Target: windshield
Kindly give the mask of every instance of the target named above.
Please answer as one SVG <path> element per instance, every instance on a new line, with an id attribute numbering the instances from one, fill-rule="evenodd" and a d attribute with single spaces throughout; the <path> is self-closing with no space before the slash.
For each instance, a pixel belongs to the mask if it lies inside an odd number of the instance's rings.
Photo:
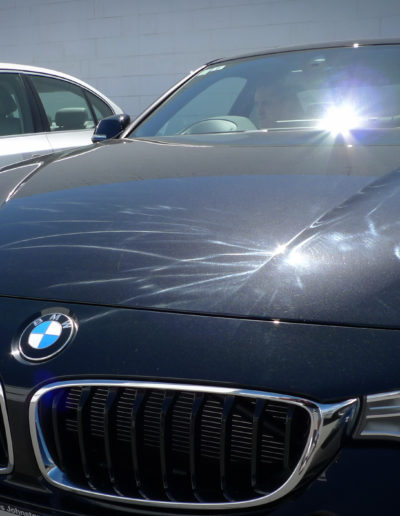
<path id="1" fill-rule="evenodd" d="M 335 134 L 364 129 L 391 129 L 400 127 L 400 69 L 397 65 L 400 57 L 400 45 L 357 46 L 352 47 L 286 52 L 228 61 L 208 66 L 199 72 L 174 93 L 132 131 L 129 137 L 144 137 L 260 131 L 266 132 L 301 131 L 317 130 Z"/>

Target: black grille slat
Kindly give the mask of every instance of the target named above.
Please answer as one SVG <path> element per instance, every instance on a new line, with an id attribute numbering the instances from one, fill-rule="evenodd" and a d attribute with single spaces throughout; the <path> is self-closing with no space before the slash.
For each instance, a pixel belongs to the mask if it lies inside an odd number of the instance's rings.
<path id="1" fill-rule="evenodd" d="M 241 414 L 235 413 L 232 419 L 231 455 L 232 462 L 236 462 L 251 461 L 252 439 L 252 419 L 245 419 Z"/>
<path id="2" fill-rule="evenodd" d="M 160 424 L 163 400 L 164 397 L 163 392 L 152 391 L 148 395 L 144 409 L 143 419 L 144 443 L 146 446 L 154 448 L 159 448 L 160 444 Z"/>
<path id="3" fill-rule="evenodd" d="M 180 393 L 174 404 L 171 424 L 173 428 L 171 439 L 172 439 L 171 445 L 174 452 L 189 455 L 190 453 L 191 431 L 191 420 L 193 411 L 194 395 L 193 393 Z"/>
<path id="4" fill-rule="evenodd" d="M 219 461 L 220 453 L 221 419 L 222 421 L 222 407 L 220 401 L 216 400 L 210 400 L 208 396 L 203 408 L 201 423 L 201 454 L 205 457 Z"/>
<path id="5" fill-rule="evenodd" d="M 137 391 L 134 389 L 128 388 L 122 390 L 118 402 L 116 410 L 116 437 L 118 441 L 130 443 L 131 441 L 131 431 L 132 409 L 136 397 Z"/>
<path id="6" fill-rule="evenodd" d="M 283 451 L 283 463 L 285 472 L 289 471 L 290 465 L 290 457 L 291 453 L 290 449 L 291 433 L 293 417 L 293 408 L 288 408 L 285 424 L 285 437 Z"/>
<path id="7" fill-rule="evenodd" d="M 51 418 L 54 431 L 53 434 L 55 438 L 54 442 L 58 461 L 60 468 L 64 470 L 66 469 L 65 454 L 65 450 L 63 449 L 61 437 L 62 428 L 60 427 L 59 422 L 60 407 L 65 399 L 65 391 L 59 390 L 61 391 L 56 392 L 52 400 L 51 413 Z"/>
<path id="8" fill-rule="evenodd" d="M 67 429 L 73 432 L 78 432 L 78 424 L 76 416 L 79 404 L 82 391 L 81 387 L 70 388 L 66 397 L 65 404 L 65 409 L 70 413 L 72 417 L 66 417 L 65 421 L 65 425 Z"/>
<path id="9" fill-rule="evenodd" d="M 258 485 L 259 463 L 260 451 L 262 435 L 261 425 L 262 417 L 266 404 L 265 400 L 259 399 L 256 403 L 252 419 L 252 425 L 253 429 L 252 436 L 251 463 L 251 484 L 253 489 L 257 489 Z"/>
<path id="10" fill-rule="evenodd" d="M 172 410 L 176 395 L 172 392 L 167 392 L 163 401 L 160 422 L 160 460 L 162 481 L 164 489 L 169 499 L 174 500 L 174 499 L 169 490 L 171 486 L 172 469 L 172 465 L 169 451 L 171 439 L 170 437 L 171 429 L 170 421 L 172 416 Z"/>
<path id="11" fill-rule="evenodd" d="M 230 462 L 231 433 L 229 428 L 232 418 L 234 407 L 234 396 L 229 396 L 225 398 L 223 408 L 221 424 L 220 451 L 220 473 L 221 491 L 226 500 L 232 501 L 231 497 L 228 492 L 228 481 L 227 477 L 229 472 Z"/>
<path id="12" fill-rule="evenodd" d="M 121 494 L 121 493 L 116 476 L 115 467 L 116 465 L 113 459 L 114 456 L 113 451 L 113 431 L 111 419 L 113 410 L 115 409 L 115 405 L 117 398 L 117 389 L 110 389 L 106 401 L 104 408 L 104 440 L 106 464 L 110 482 L 114 490 L 117 494 Z"/>
<path id="13" fill-rule="evenodd" d="M 77 422 L 78 436 L 79 448 L 81 460 L 81 465 L 84 475 L 87 480 L 90 487 L 95 489 L 95 486 L 91 483 L 92 476 L 90 470 L 90 465 L 91 465 L 88 461 L 87 451 L 86 438 L 89 432 L 86 426 L 86 422 L 85 413 L 87 410 L 90 397 L 91 393 L 91 389 L 88 387 L 82 389 L 77 409 Z"/>
<path id="14" fill-rule="evenodd" d="M 81 387 L 74 387 L 70 389 L 55 391 L 51 398 L 45 397 L 46 405 L 53 407 L 51 421 L 48 446 L 54 450 L 54 456 L 58 456 L 57 463 L 64 473 L 77 483 L 86 482 L 86 478 L 82 467 L 77 467 L 81 462 L 78 428 L 78 412 L 79 404 L 83 388 Z M 64 446 L 67 441 L 69 446 Z M 54 442 L 54 447 L 50 446 Z M 54 411 L 57 410 L 57 415 Z"/>
<path id="15" fill-rule="evenodd" d="M 42 435 L 53 461 L 72 485 L 98 493 L 132 499 L 198 504 L 206 503 L 221 504 L 253 499 L 275 490 L 288 479 L 304 451 L 309 434 L 310 418 L 306 410 L 291 404 L 268 399 L 206 391 L 195 391 L 156 387 L 152 384 L 147 388 L 145 383 L 140 387 L 120 385 L 116 382 L 109 385 L 83 384 L 49 391 L 38 404 L 38 412 Z"/>
<path id="16" fill-rule="evenodd" d="M 203 500 L 199 492 L 198 479 L 198 473 L 200 458 L 200 418 L 203 407 L 204 406 L 205 398 L 204 394 L 196 394 L 193 403 L 192 409 L 190 415 L 190 446 L 189 450 L 190 476 L 190 482 L 195 497 L 197 501 L 202 502 Z"/>
<path id="17" fill-rule="evenodd" d="M 142 391 L 137 391 L 132 407 L 131 414 L 131 453 L 133 468 L 134 479 L 139 493 L 145 498 L 146 496 L 143 490 L 143 486 L 141 470 L 141 446 L 143 441 L 141 436 L 142 432 L 140 419 L 144 409 L 145 393 Z"/>
<path id="18" fill-rule="evenodd" d="M 90 405 L 90 415 L 88 418 L 88 423 L 90 428 L 90 432 L 93 437 L 97 437 L 104 440 L 104 434 L 105 430 L 104 421 L 105 408 L 109 392 L 109 388 L 97 388 L 93 394 Z"/>

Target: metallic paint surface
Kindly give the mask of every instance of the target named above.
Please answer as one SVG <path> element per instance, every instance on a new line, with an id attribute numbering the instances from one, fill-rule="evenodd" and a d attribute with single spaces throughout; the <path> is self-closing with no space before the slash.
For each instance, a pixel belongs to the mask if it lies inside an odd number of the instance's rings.
<path id="1" fill-rule="evenodd" d="M 400 192 L 400 172 L 389 172 L 398 158 L 397 148 L 382 147 L 387 159 L 374 169 L 384 177 L 363 176 L 363 165 L 372 151 L 368 147 L 352 148 L 327 146 L 325 151 L 299 147 L 286 151 L 283 159 L 281 147 L 255 145 L 250 138 L 248 145 L 228 148 L 224 145 L 191 144 L 137 141 L 88 148 L 84 151 L 63 155 L 48 166 L 40 168 L 17 190 L 0 211 L 0 266 L 3 273 L 0 294 L 24 297 L 141 308 L 150 308 L 222 315 L 369 326 L 399 327 L 399 285 L 397 273 L 400 259 L 397 209 Z M 299 153 L 306 153 L 308 160 L 299 165 Z M 336 164 L 335 174 L 326 173 Z M 349 162 L 355 175 L 349 176 Z"/>
<path id="2" fill-rule="evenodd" d="M 24 506 L 47 515 L 46 506 L 52 505 L 52 514 L 117 514 L 115 506 L 83 497 L 71 497 L 43 482 L 35 459 L 29 432 L 27 408 L 35 392 L 51 382 L 103 378 L 127 381 L 177 382 L 219 387 L 249 389 L 299 396 L 323 403 L 333 403 L 348 398 L 393 390 L 398 383 L 398 366 L 400 354 L 397 330 L 352 328 L 311 324 L 282 323 L 225 317 L 191 315 L 158 311 L 64 303 L 63 308 L 74 312 L 81 326 L 74 341 L 58 355 L 44 364 L 24 364 L 15 360 L 11 352 L 11 345 L 26 325 L 27 316 L 55 309 L 54 303 L 37 300 L 0 298 L 0 311 L 2 318 L 2 348 L 0 364 L 14 450 L 14 468 L 12 474 L 0 479 L 2 498 L 19 506 L 23 495 Z M 314 511 L 329 508 L 339 516 L 360 514 L 372 515 L 371 508 L 381 507 L 381 514 L 390 514 L 387 493 L 392 489 L 398 460 L 396 446 L 388 443 L 385 449 L 377 443 L 361 443 L 357 448 L 348 441 L 336 461 L 306 490 L 291 492 L 283 506 L 261 508 L 256 514 L 298 515 L 308 516 Z M 134 508 L 131 514 L 149 514 L 145 509 Z M 162 514 L 151 508 L 153 515 Z M 176 511 L 162 513 L 172 516 Z M 356 475 L 361 481 L 353 482 Z M 339 489 L 342 496 L 335 496 Z"/>
<path id="3" fill-rule="evenodd" d="M 179 383 L 220 388 L 260 391 L 303 398 L 319 404 L 335 404 L 354 397 L 360 400 L 359 431 L 372 413 L 365 400 L 379 403 L 372 415 L 390 417 L 373 437 L 399 437 L 385 431 L 399 411 L 389 403 L 399 390 L 400 242 L 399 234 L 400 156 L 398 128 L 354 132 L 348 137 L 333 137 L 320 132 L 252 133 L 186 136 L 145 141 L 123 139 L 25 162 L 0 169 L 0 376 L 12 439 L 12 471 L 0 476 L 0 511 L 7 507 L 48 516 L 107 516 L 126 513 L 150 516 L 177 516 L 177 509 L 136 507 L 64 492 L 43 479 L 30 438 L 28 411 L 35 394 L 55 382 L 97 381 Z M 355 440 L 359 434 L 345 437 L 341 451 L 321 475 L 311 471 L 304 486 L 266 507 L 234 511 L 234 516 L 262 515 L 289 516 L 362 516 L 393 515 L 395 508 L 400 455 L 398 442 Z M 43 363 L 21 362 L 13 352 L 27 323 L 46 311 L 72 311 L 79 322 L 79 333 L 62 352 Z M 157 102 L 126 130 L 125 135 L 157 106 Z M 207 516 L 222 512 L 209 510 Z"/>

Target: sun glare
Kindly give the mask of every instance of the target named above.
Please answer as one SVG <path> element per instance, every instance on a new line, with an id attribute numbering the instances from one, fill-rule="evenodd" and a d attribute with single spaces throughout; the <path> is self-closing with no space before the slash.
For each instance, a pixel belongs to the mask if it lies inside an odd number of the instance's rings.
<path id="1" fill-rule="evenodd" d="M 319 128 L 335 134 L 344 134 L 355 128 L 360 127 L 361 123 L 361 120 L 356 111 L 351 105 L 342 105 L 340 106 L 332 106 L 326 113 L 320 122 Z"/>

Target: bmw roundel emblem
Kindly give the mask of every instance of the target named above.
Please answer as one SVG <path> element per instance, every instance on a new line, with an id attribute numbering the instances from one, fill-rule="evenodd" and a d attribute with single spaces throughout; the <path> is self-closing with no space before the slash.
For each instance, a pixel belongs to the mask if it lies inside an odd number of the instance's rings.
<path id="1" fill-rule="evenodd" d="M 71 340 L 74 336 L 77 330 L 77 324 L 74 318 L 64 313 L 58 312 L 48 312 L 35 319 L 26 326 L 21 335 L 18 344 L 18 349 L 21 356 L 30 361 L 40 361 L 49 359 L 60 352 Z"/>

